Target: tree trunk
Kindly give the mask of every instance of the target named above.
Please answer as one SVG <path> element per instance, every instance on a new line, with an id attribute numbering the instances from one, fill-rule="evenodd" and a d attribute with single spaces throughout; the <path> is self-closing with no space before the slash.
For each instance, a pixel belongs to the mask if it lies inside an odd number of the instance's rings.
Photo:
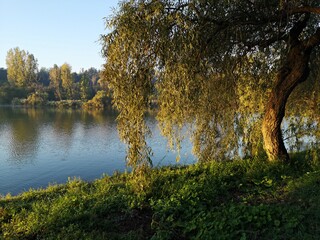
<path id="1" fill-rule="evenodd" d="M 262 131 L 264 142 L 264 148 L 268 156 L 269 161 L 277 161 L 275 160 L 285 161 L 289 161 L 289 156 L 284 144 L 281 129 L 281 123 L 285 115 L 285 108 L 288 98 L 297 85 L 306 80 L 309 74 L 309 69 L 308 64 L 310 56 L 310 50 L 300 43 L 297 43 L 291 47 L 287 55 L 287 60 L 279 71 L 276 77 L 275 85 L 270 94 L 269 99 L 266 105 L 264 118 L 262 124 Z"/>
<path id="2" fill-rule="evenodd" d="M 264 148 L 267 154 L 269 161 L 273 161 L 277 160 L 288 161 L 289 157 L 283 141 L 281 129 L 281 123 L 283 119 L 285 111 L 285 103 L 286 101 L 283 96 L 279 97 L 275 94 L 275 90 L 273 90 L 270 96 L 266 109 L 262 125 L 262 131 L 264 143 Z"/>

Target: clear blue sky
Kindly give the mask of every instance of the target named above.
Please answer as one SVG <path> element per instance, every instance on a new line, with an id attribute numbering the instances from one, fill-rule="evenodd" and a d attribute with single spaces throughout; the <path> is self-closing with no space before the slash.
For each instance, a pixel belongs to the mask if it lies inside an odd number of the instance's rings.
<path id="1" fill-rule="evenodd" d="M 108 17 L 112 12 L 112 8 L 118 7 L 118 0 L 0 0 L 0 67 L 6 68 L 5 58 L 9 49 L 18 47 L 31 53 L 38 59 L 39 69 L 42 67 L 50 68 L 55 64 L 61 65 L 66 62 L 72 66 L 73 71 L 77 72 L 82 68 L 86 69 L 93 67 L 100 69 L 104 61 L 100 54 L 101 46 L 99 42 L 100 34 L 107 33 L 103 17 Z"/>

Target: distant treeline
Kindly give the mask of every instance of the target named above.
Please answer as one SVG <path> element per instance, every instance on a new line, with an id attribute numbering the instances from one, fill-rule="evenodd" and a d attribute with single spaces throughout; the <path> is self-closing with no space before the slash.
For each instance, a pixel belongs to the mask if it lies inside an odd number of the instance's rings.
<path id="1" fill-rule="evenodd" d="M 100 79 L 100 71 L 95 68 L 83 69 L 78 73 L 72 72 L 72 68 L 70 64 L 66 63 L 60 66 L 55 64 L 50 68 L 41 68 L 39 71 L 37 60 L 33 55 L 28 52 L 21 50 L 17 47 L 8 51 L 6 61 L 7 69 L 0 68 L 0 104 L 48 105 L 51 106 L 74 106 L 73 102 L 77 105 L 93 106 L 103 106 L 106 104 L 99 102 L 96 104 L 90 104 L 94 101 L 98 99 L 105 102 L 109 95 L 106 87 Z M 59 102 L 62 104 L 57 104 Z"/>

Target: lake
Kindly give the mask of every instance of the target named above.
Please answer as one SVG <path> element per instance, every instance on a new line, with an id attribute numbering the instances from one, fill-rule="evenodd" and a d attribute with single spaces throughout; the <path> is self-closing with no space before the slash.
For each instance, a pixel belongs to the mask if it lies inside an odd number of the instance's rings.
<path id="1" fill-rule="evenodd" d="M 0 194 L 4 195 L 8 193 L 14 195 L 31 188 L 42 188 L 55 183 L 65 183 L 69 178 L 78 177 L 84 180 L 93 180 L 106 174 L 110 175 L 116 171 L 122 172 L 126 170 L 125 160 L 126 146 L 119 140 L 116 125 L 116 113 L 111 111 L 99 112 L 92 112 L 77 110 L 65 110 L 22 108 L 0 107 Z M 176 163 L 176 153 L 168 150 L 166 140 L 160 135 L 156 120 L 152 117 L 148 117 L 147 122 L 152 132 L 152 138 L 147 140 L 152 149 L 154 154 L 152 158 L 154 166 L 158 166 L 174 164 L 190 164 L 196 161 L 191 152 L 192 144 L 186 140 L 182 144 L 180 163 Z"/>

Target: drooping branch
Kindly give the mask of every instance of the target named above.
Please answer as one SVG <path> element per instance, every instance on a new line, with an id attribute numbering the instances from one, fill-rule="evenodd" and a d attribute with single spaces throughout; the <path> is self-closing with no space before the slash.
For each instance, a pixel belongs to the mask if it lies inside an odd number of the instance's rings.
<path id="1" fill-rule="evenodd" d="M 134 166 L 143 162 L 144 157 L 148 157 L 145 138 L 147 128 L 144 122 L 144 114 L 147 110 L 146 102 L 150 100 L 152 85 L 156 76 L 157 101 L 159 108 L 158 118 L 163 126 L 163 134 L 176 141 L 176 130 L 185 123 L 194 123 L 197 131 L 194 135 L 199 144 L 199 156 L 212 158 L 215 150 L 224 157 L 226 152 L 235 152 L 244 130 L 235 129 L 234 119 L 239 113 L 238 107 L 242 104 L 244 109 L 250 107 L 250 111 L 244 111 L 242 124 L 246 124 L 247 118 L 252 122 L 251 113 L 265 111 L 263 134 L 267 152 L 274 159 L 289 159 L 282 137 L 281 123 L 285 113 L 286 102 L 294 88 L 308 77 L 311 50 L 320 43 L 320 30 L 319 21 L 320 7 L 299 6 L 289 1 L 288 5 L 279 5 L 279 1 L 250 0 L 234 1 L 192 1 L 188 0 L 170 1 L 150 1 L 134 0 L 129 2 L 109 25 L 114 29 L 107 40 L 105 53 L 107 60 L 104 73 L 114 93 L 114 102 L 120 111 L 119 126 L 124 140 L 128 142 L 132 160 L 128 163 Z M 257 85 L 257 95 L 265 94 L 259 103 L 252 98 L 250 89 Z M 255 129 L 256 139 L 262 140 L 260 133 Z M 232 64 L 242 58 L 246 60 L 238 65 Z M 273 71 L 279 67 L 278 75 Z M 219 122 L 218 129 L 214 124 Z M 250 91 L 250 97 L 245 93 Z M 314 0 L 315 5 L 320 1 Z M 259 141 L 248 140 L 252 143 Z M 250 54 L 245 55 L 249 49 Z M 269 80 L 274 76 L 274 81 Z M 144 68 L 154 70 L 148 71 Z"/>

